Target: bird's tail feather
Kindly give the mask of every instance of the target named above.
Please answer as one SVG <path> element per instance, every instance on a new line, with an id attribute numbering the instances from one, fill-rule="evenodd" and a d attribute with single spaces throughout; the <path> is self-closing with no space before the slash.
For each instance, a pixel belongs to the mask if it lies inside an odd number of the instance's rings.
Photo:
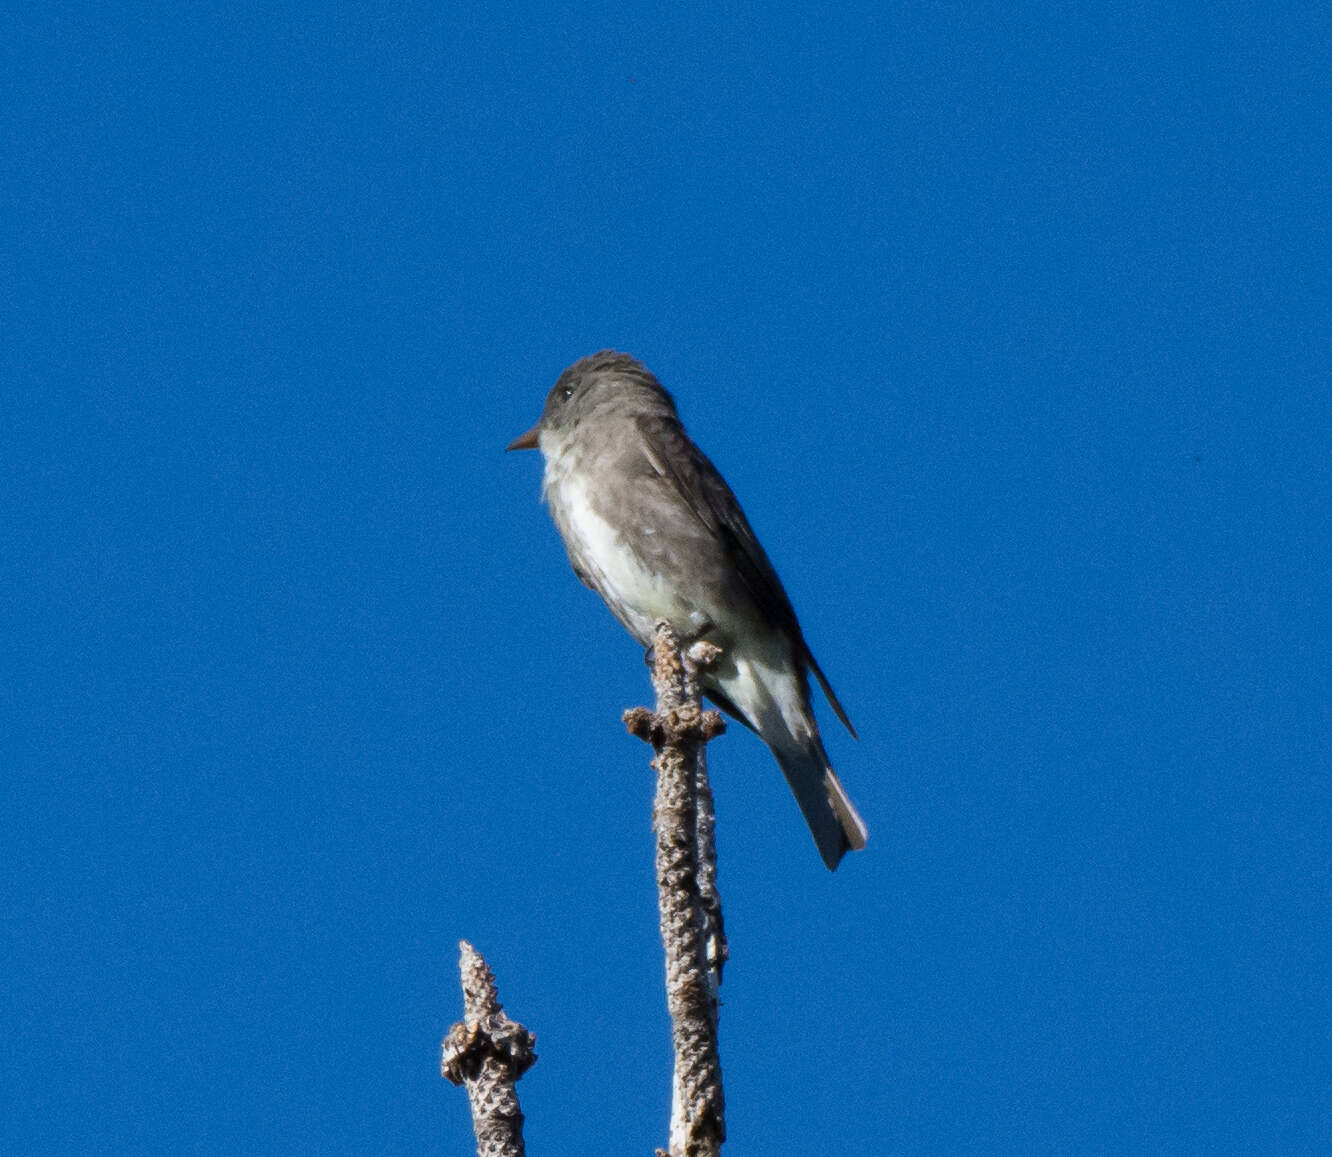
<path id="1" fill-rule="evenodd" d="M 846 851 L 864 849 L 867 839 L 867 828 L 849 799 L 816 737 L 811 746 L 774 749 L 774 753 L 809 827 L 825 865 L 831 870 L 836 868 Z"/>

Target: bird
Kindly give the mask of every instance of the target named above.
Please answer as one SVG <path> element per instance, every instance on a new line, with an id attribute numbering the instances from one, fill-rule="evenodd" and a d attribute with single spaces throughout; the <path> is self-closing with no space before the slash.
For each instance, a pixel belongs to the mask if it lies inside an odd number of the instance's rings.
<path id="1" fill-rule="evenodd" d="M 550 390 L 538 423 L 507 445 L 506 450 L 539 449 L 544 460 L 542 494 L 578 578 L 601 597 L 615 617 L 644 648 L 651 644 L 657 619 L 667 619 L 686 643 L 704 639 L 721 649 L 717 661 L 701 673 L 700 686 L 707 698 L 758 735 L 779 764 L 827 868 L 835 869 L 847 851 L 865 848 L 868 832 L 830 763 L 812 707 L 809 676 L 812 671 L 836 716 L 855 738 L 855 729 L 806 642 L 787 593 L 729 485 L 685 431 L 672 396 L 640 361 L 628 354 L 605 349 L 569 365 Z"/>

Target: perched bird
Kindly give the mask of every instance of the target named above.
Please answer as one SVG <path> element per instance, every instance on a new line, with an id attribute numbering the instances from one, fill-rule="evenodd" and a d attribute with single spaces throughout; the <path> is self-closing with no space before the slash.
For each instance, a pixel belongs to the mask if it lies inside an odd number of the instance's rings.
<path id="1" fill-rule="evenodd" d="M 807 646 L 787 594 L 729 486 L 685 432 L 671 396 L 639 361 L 623 353 L 604 351 L 580 360 L 564 371 L 548 395 L 539 423 L 508 445 L 509 450 L 539 448 L 544 458 L 543 494 L 577 576 L 601 596 L 614 615 L 642 646 L 651 645 L 656 619 L 667 619 L 686 643 L 703 637 L 721 649 L 721 656 L 701 680 L 705 695 L 758 734 L 776 757 L 829 870 L 835 868 L 846 851 L 865 847 L 867 830 L 830 765 L 811 706 L 808 673 L 812 670 L 840 721 L 855 735 L 852 725 Z"/>

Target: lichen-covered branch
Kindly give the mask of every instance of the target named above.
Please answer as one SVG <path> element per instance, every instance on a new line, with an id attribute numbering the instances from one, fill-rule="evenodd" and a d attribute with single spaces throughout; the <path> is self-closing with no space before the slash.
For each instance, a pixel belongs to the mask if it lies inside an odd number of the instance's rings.
<path id="1" fill-rule="evenodd" d="M 720 971 L 726 954 L 717 889 L 711 808 L 704 753 L 706 743 L 725 729 L 719 713 L 702 710 L 696 670 L 716 658 L 717 650 L 708 643 L 697 643 L 685 654 L 673 629 L 664 620 L 656 624 L 653 658 L 657 711 L 638 708 L 626 713 L 624 720 L 632 733 L 654 744 L 657 785 L 654 820 L 661 933 L 666 955 L 666 987 L 675 1056 L 670 1157 L 716 1157 L 725 1138 L 724 1103 L 717 1037 Z"/>
<path id="2" fill-rule="evenodd" d="M 494 976 L 485 961 L 467 941 L 461 941 L 459 965 L 464 1001 L 464 1020 L 453 1025 L 443 1041 L 441 1067 L 442 1075 L 456 1085 L 464 1085 L 469 1096 L 478 1157 L 523 1157 L 525 1150 L 522 1134 L 523 1117 L 514 1084 L 536 1060 L 533 1034 L 506 1015 L 498 999 Z"/>

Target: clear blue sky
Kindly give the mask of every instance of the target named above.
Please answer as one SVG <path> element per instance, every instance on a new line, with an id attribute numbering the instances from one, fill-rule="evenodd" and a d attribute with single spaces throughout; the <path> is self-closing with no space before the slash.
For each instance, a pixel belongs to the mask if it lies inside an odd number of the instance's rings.
<path id="1" fill-rule="evenodd" d="M 497 968 L 505 1005 L 538 1034 L 539 1063 L 521 1084 L 531 1153 L 646 1153 L 665 1140 L 669 1059 L 652 877 L 648 753 L 618 719 L 650 694 L 640 650 L 573 576 L 538 497 L 539 460 L 505 453 L 566 363 L 608 345 L 645 358 L 744 502 L 860 735 L 855 744 L 820 703 L 832 757 L 872 829 L 869 849 L 827 874 L 766 749 L 737 727 L 711 748 L 731 963 L 722 1017 L 732 1154 L 1314 1153 L 1329 1147 L 1329 781 L 1329 20 L 1325 5 L 1036 5 L 834 6 L 109 5 L 13 12 L 0 48 L 0 383 L 0 962 L 0 1148 L 12 1153 L 468 1153 L 466 1098 L 437 1076 L 439 1038 L 458 1015 L 456 940 L 470 937 Z"/>

